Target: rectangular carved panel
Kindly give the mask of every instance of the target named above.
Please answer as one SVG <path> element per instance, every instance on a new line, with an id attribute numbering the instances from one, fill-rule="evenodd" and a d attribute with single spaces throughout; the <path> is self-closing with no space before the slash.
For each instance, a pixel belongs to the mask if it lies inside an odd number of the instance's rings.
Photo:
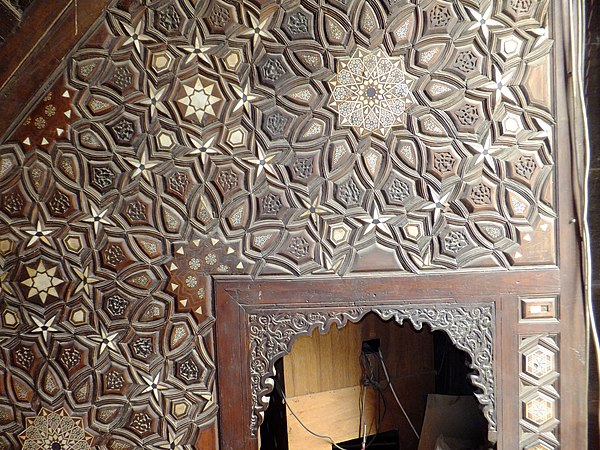
<path id="1" fill-rule="evenodd" d="M 520 345 L 519 349 L 520 361 L 520 400 L 521 406 L 520 429 L 520 449 L 551 450 L 560 448 L 559 421 L 559 403 L 560 397 L 558 389 L 559 369 L 558 365 L 559 357 L 559 335 L 535 335 L 533 336 L 520 336 Z"/>
<path id="2" fill-rule="evenodd" d="M 564 18 L 559 3 L 546 0 L 461 1 L 219 0 L 114 1 L 68 56 L 48 52 L 47 61 L 64 61 L 4 129 L 0 143 L 0 310 L 2 333 L 0 408 L 7 426 L 0 438 L 0 450 L 31 445 L 37 421 L 81 428 L 81 448 L 105 446 L 110 450 L 128 450 L 144 445 L 182 447 L 221 439 L 214 427 L 224 402 L 239 404 L 242 393 L 254 396 L 244 432 L 256 429 L 267 389 L 261 351 L 279 350 L 268 326 L 288 330 L 287 318 L 256 308 L 253 322 L 226 329 L 234 317 L 217 317 L 212 305 L 215 276 L 249 280 L 244 289 L 260 299 L 276 296 L 284 304 L 291 297 L 261 290 L 261 280 L 279 277 L 303 279 L 301 304 L 307 307 L 339 291 L 316 287 L 321 281 L 349 277 L 354 285 L 345 291 L 344 320 L 372 310 L 384 318 L 451 327 L 458 345 L 467 346 L 479 371 L 473 376 L 493 435 L 498 429 L 493 329 L 496 309 L 506 315 L 497 293 L 547 295 L 558 290 L 538 281 L 558 278 L 557 236 L 565 235 L 557 205 L 569 205 L 571 182 L 563 94 L 561 26 Z M 254 377 L 233 400 L 217 391 L 217 378 L 230 376 L 216 364 L 216 350 L 235 345 L 242 350 L 230 357 L 235 363 L 250 347 L 259 364 L 231 370 L 248 371 Z M 549 306 L 530 304 L 527 316 L 550 314 Z M 265 332 L 250 339 L 239 330 L 250 325 Z M 535 401 L 524 417 L 524 429 L 531 429 Z M 395 283 L 402 284 L 402 293 L 383 302 Z M 369 278 L 392 273 L 393 281 L 370 283 Z M 219 424 L 221 430 L 237 419 L 234 412 Z M 413 307 L 393 303 L 409 294 Z M 349 312 L 350 297 L 364 309 Z M 295 310 L 296 329 L 306 320 Z M 371 289 L 356 300 L 359 286 Z M 542 400 L 555 397 L 544 387 Z M 214 343 L 218 328 L 224 342 Z"/>
<path id="3" fill-rule="evenodd" d="M 558 305 L 559 301 L 558 297 L 546 297 L 542 298 L 520 298 L 521 318 L 522 321 L 557 321 L 559 317 Z"/>

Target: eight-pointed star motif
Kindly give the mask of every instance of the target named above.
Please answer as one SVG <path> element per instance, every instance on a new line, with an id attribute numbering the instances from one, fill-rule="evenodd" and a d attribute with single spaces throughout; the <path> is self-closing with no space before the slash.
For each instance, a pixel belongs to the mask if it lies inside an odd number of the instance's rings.
<path id="1" fill-rule="evenodd" d="M 37 268 L 25 267 L 29 277 L 21 282 L 25 286 L 29 287 L 27 298 L 35 297 L 36 294 L 40 299 L 43 305 L 49 296 L 58 297 L 58 292 L 56 287 L 65 282 L 57 276 L 57 266 L 48 268 L 46 268 L 43 261 L 39 261 Z"/>
<path id="2" fill-rule="evenodd" d="M 342 58 L 338 61 L 337 74 L 330 82 L 332 93 L 328 104 L 337 112 L 341 126 L 352 127 L 363 135 L 373 133 L 383 136 L 387 135 L 392 127 L 404 124 L 407 103 L 412 102 L 409 85 L 410 81 L 404 69 L 404 61 L 402 57 L 389 57 L 381 48 L 370 52 L 359 47 L 350 58 Z"/>
<path id="3" fill-rule="evenodd" d="M 184 95 L 176 101 L 184 106 L 184 113 L 185 118 L 195 117 L 199 122 L 203 119 L 205 115 L 209 115 L 216 116 L 215 106 L 223 100 L 219 89 L 216 83 L 211 81 L 205 80 L 201 77 L 197 77 L 192 87 L 183 83 Z"/>
<path id="4" fill-rule="evenodd" d="M 241 93 L 236 90 L 239 98 L 233 103 L 235 110 L 244 109 L 248 111 L 250 108 L 250 103 L 255 97 L 251 92 L 248 84 Z M 152 113 L 155 114 L 154 108 L 159 108 L 163 106 L 161 102 L 163 99 L 166 103 L 164 87 L 156 90 L 150 85 L 148 105 Z M 139 22 L 135 30 L 130 27 L 125 27 L 130 37 L 124 43 L 135 45 L 135 49 L 139 53 L 140 49 L 140 45 L 144 43 L 143 29 Z M 490 156 L 490 145 L 489 140 L 484 140 L 483 144 L 473 150 L 478 153 L 476 157 L 478 163 L 486 162 L 490 167 L 494 167 L 492 156 Z M 506 86 L 506 82 L 509 77 L 505 75 L 498 77 L 495 72 L 494 83 L 489 85 L 494 89 L 495 96 L 502 95 L 508 98 L 511 91 Z M 260 22 L 251 17 L 253 28 L 250 29 L 249 34 L 253 37 L 255 44 L 260 37 L 272 37 L 267 31 L 266 21 Z M 104 208 L 104 210 L 91 208 L 91 218 L 86 219 L 94 224 L 94 229 L 97 233 L 101 224 L 112 224 L 105 218 L 108 208 Z M 189 61 L 197 58 L 206 60 L 206 56 L 205 51 L 208 47 L 203 47 L 197 37 L 194 45 L 189 46 L 187 57 Z M 366 227 L 372 231 L 375 227 L 380 229 L 385 227 L 384 217 L 376 217 L 380 213 L 375 210 L 371 216 L 365 219 Z M 263 168 L 267 169 L 270 167 L 268 163 L 273 159 L 273 155 L 265 157 L 264 153 L 260 149 L 255 163 L 259 166 L 256 173 L 260 174 Z M 47 332 L 56 331 L 52 326 L 54 317 L 45 322 L 41 321 L 38 323 L 35 318 L 33 319 L 39 327 L 33 332 L 39 332 L 44 334 L 44 339 L 46 339 Z M 307 209 L 305 214 L 310 214 L 311 219 L 314 221 L 318 212 L 320 201 L 316 198 L 310 202 L 302 202 Z M 367 86 L 361 91 L 357 91 L 356 95 L 371 106 L 375 103 L 373 96 L 373 91 Z M 200 145 L 194 143 L 201 159 L 205 162 L 206 157 L 210 155 L 211 142 L 207 141 Z M 135 165 L 135 170 L 145 176 L 151 173 L 146 170 L 156 163 L 145 164 L 145 157 L 143 154 L 140 164 Z M 430 209 L 435 208 L 436 215 L 441 214 L 443 203 L 448 199 L 438 198 Z M 169 450 L 181 442 L 182 436 L 172 436 L 169 431 Z M 487 26 L 490 25 L 486 18 L 486 23 L 479 22 L 479 26 L 484 34 L 487 38 Z M 85 273 L 76 273 L 83 280 L 87 275 L 87 268 Z M 45 230 L 41 235 L 36 235 L 42 242 L 46 232 Z M 208 109 L 202 111 L 202 115 L 210 113 Z M 32 237 L 29 246 L 35 242 L 35 237 Z M 152 384 L 158 385 L 157 379 L 153 379 Z M 34 231 L 39 234 L 40 228 L 38 223 L 38 229 Z M 81 289 L 84 285 L 80 284 L 76 290 Z M 199 116 L 197 111 L 193 113 L 197 117 Z M 108 341 L 110 342 L 109 336 L 104 336 Z M 485 19 L 485 12 L 480 15 Z M 188 110 L 193 105 L 186 105 Z M 149 388 L 151 384 L 146 380 Z M 155 390 L 152 394 L 156 396 Z M 213 92 L 209 95 L 216 95 Z M 498 84 L 502 82 L 502 87 Z M 214 108 L 211 104 L 209 108 Z M 91 281 L 88 277 L 87 282 Z"/>

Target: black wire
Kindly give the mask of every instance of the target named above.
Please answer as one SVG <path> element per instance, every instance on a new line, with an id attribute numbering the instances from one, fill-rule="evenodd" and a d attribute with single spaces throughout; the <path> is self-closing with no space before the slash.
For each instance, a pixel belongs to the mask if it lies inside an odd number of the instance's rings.
<path id="1" fill-rule="evenodd" d="M 365 387 L 366 389 L 365 384 L 361 383 L 361 387 L 359 397 L 359 424 L 358 435 L 360 438 L 362 431 L 362 424 L 363 414 L 362 414 L 364 406 L 365 406 L 363 400 L 363 394 Z"/>
<path id="2" fill-rule="evenodd" d="M 381 427 L 387 411 L 387 404 L 383 392 L 389 385 L 382 386 L 380 370 L 380 363 L 379 358 L 376 358 L 378 372 L 375 376 L 375 370 L 368 354 L 361 352 L 360 359 L 362 374 L 361 386 L 370 386 L 377 392 L 378 396 L 377 416 L 372 419 L 369 429 L 370 433 L 372 429 L 373 423 L 377 417 L 377 424 L 375 433 L 368 442 L 365 447 L 366 449 L 370 447 L 380 433 Z M 382 400 L 384 405 L 383 415 L 381 415 L 380 400 Z M 368 376 L 364 375 L 368 368 Z M 362 398 L 362 387 L 361 389 L 361 400 Z"/>
<path id="3" fill-rule="evenodd" d="M 370 386 L 377 392 L 384 404 L 384 410 L 383 415 L 379 418 L 380 412 L 379 402 L 378 400 L 377 424 L 375 433 L 365 447 L 366 448 L 370 447 L 380 432 L 381 425 L 387 411 L 387 405 L 384 397 L 379 374 L 375 376 L 374 370 L 370 360 L 364 352 L 361 352 L 360 359 L 362 374 L 361 391 L 359 401 L 359 407 L 361 411 L 367 406 L 363 400 L 363 394 L 365 389 Z M 307 427 L 295 413 L 289 404 L 280 384 L 275 380 L 274 386 L 289 411 L 302 427 L 307 432 L 317 438 L 329 441 L 336 449 L 345 450 L 334 442 L 330 436 L 322 435 L 314 432 Z M 371 432 L 376 417 L 373 418 L 367 432 Z M 362 428 L 362 413 L 359 420 L 359 428 Z M 385 387 L 389 386 L 389 382 Z"/>

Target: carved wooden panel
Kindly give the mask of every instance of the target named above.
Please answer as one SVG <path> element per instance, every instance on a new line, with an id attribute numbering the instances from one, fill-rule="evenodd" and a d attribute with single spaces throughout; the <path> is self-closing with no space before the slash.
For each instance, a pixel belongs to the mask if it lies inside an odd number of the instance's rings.
<path id="1" fill-rule="evenodd" d="M 520 430 L 520 448 L 531 449 L 560 449 L 559 420 L 559 402 L 560 398 L 558 388 L 559 368 L 558 363 L 559 349 L 558 336 L 546 335 L 538 335 L 534 336 L 522 336 L 519 351 L 521 359 L 520 390 L 521 413 Z"/>
<path id="2" fill-rule="evenodd" d="M 52 437 L 37 431 L 72 429 L 79 447 L 131 450 L 140 446 L 170 448 L 217 444 L 217 399 L 212 276 L 336 277 L 385 272 L 423 275 L 486 270 L 493 274 L 557 264 L 557 111 L 551 67 L 556 56 L 554 16 L 549 0 L 458 1 L 260 0 L 154 0 L 141 2 L 116 0 L 4 134 L 0 144 L 0 317 L 2 321 L 0 379 L 0 449 L 53 444 Z M 493 411 L 493 376 L 480 373 L 488 411 Z"/>
<path id="3" fill-rule="evenodd" d="M 550 297 L 538 298 L 520 298 L 521 306 L 521 321 L 526 322 L 535 322 L 540 321 L 553 322 L 557 322 L 559 318 L 559 299 L 555 296 Z"/>
<path id="4" fill-rule="evenodd" d="M 316 328 L 323 334 L 333 325 L 344 326 L 348 321 L 357 322 L 370 310 L 385 320 L 393 319 L 398 324 L 408 321 L 419 331 L 425 323 L 432 330 L 441 330 L 448 334 L 451 340 L 460 350 L 464 350 L 471 357 L 471 367 L 475 372 L 471 377 L 471 381 L 478 389 L 476 396 L 481 405 L 488 424 L 490 436 L 494 436 L 497 430 L 494 379 L 494 349 L 495 312 L 493 304 L 471 304 L 467 306 L 459 306 L 441 303 L 428 305 L 379 305 L 372 307 L 356 307 L 343 312 L 333 309 L 329 311 L 322 306 L 317 309 L 300 308 L 297 312 L 272 311 L 268 308 L 246 308 L 248 315 L 250 335 L 250 375 L 253 410 L 250 425 L 254 434 L 262 421 L 262 416 L 268 404 L 268 395 L 273 387 L 274 365 L 277 360 L 289 352 L 296 337 L 303 335 L 310 335 Z"/>

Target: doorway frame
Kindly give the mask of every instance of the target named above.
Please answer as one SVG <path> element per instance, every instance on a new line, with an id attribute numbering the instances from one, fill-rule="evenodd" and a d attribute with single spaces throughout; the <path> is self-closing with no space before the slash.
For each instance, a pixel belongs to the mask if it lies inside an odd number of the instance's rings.
<path id="1" fill-rule="evenodd" d="M 519 446 L 520 403 L 519 398 L 519 346 L 518 331 L 520 298 L 558 295 L 560 290 L 559 271 L 554 268 L 544 270 L 529 271 L 523 270 L 493 274 L 493 283 L 489 282 L 491 274 L 480 271 L 459 274 L 403 275 L 392 276 L 384 274 L 348 278 L 286 279 L 253 280 L 249 278 L 232 279 L 226 278 L 215 279 L 214 292 L 216 318 L 216 345 L 220 448 L 228 450 L 258 450 L 257 426 L 268 402 L 267 395 L 272 388 L 268 380 L 273 374 L 274 362 L 290 351 L 296 338 L 318 328 L 320 333 L 326 333 L 331 325 L 344 326 L 349 320 L 355 322 L 372 310 L 385 319 L 390 319 L 399 311 L 415 311 L 433 307 L 448 311 L 469 310 L 484 306 L 492 309 L 494 316 L 493 327 L 494 335 L 491 351 L 493 355 L 493 388 L 495 426 L 490 426 L 490 440 L 497 442 L 498 449 L 513 449 Z M 269 329 L 269 325 L 278 314 L 291 314 L 303 323 L 296 331 Z M 257 353 L 265 355 L 262 349 L 256 350 L 257 338 L 271 334 L 274 341 L 284 340 L 283 346 L 272 348 L 273 352 L 264 359 L 256 358 Z M 402 313 L 394 319 L 413 321 L 410 313 Z M 328 315 L 330 319 L 319 320 Z M 265 325 L 257 328 L 258 323 Z M 425 320 L 420 323 L 432 323 Z"/>

